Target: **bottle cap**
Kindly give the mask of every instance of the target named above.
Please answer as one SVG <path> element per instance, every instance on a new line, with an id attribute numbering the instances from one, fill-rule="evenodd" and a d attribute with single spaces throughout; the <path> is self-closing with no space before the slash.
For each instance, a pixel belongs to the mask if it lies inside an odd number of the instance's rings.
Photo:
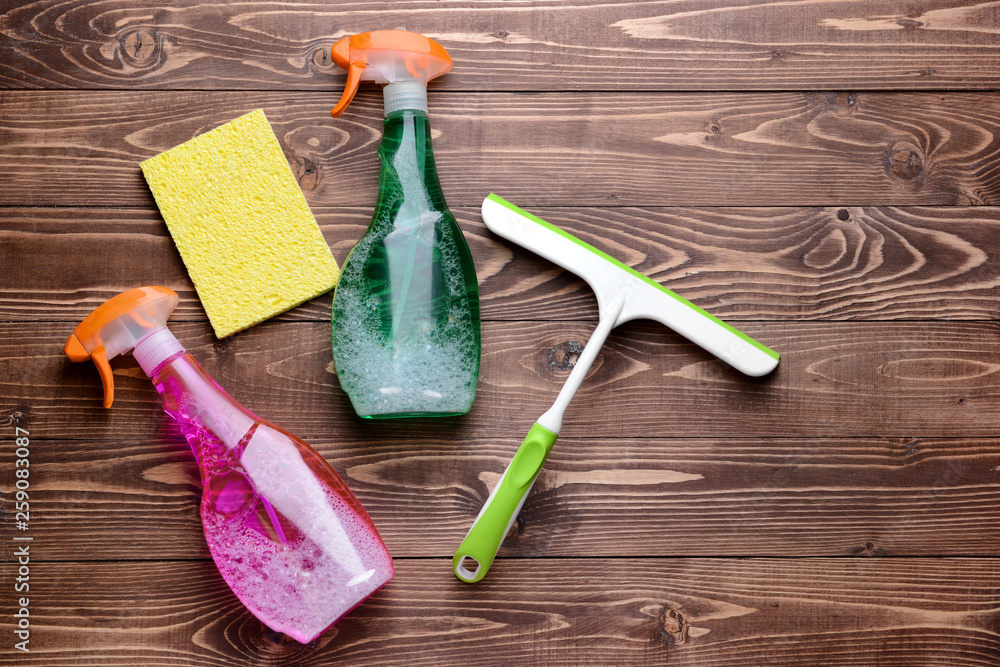
<path id="1" fill-rule="evenodd" d="M 392 112 L 404 109 L 414 109 L 428 111 L 427 100 L 427 88 L 423 83 L 413 80 L 390 83 L 383 88 L 384 108 L 384 115 L 388 116 Z"/>
<path id="2" fill-rule="evenodd" d="M 64 346 L 64 352 L 71 361 L 77 362 L 93 359 L 101 378 L 104 390 L 104 408 L 110 408 L 113 402 L 114 386 L 109 360 L 134 348 L 145 339 L 159 330 L 166 330 L 164 325 L 179 301 L 178 295 L 168 288 L 152 286 L 129 290 L 109 299 L 93 311 L 76 327 Z M 153 360 L 154 348 L 150 347 L 147 363 Z M 170 334 L 175 344 L 175 351 L 184 351 Z M 146 365 L 139 361 L 148 375 L 152 368 L 146 369 Z"/>
<path id="3" fill-rule="evenodd" d="M 362 33 L 342 38 L 332 48 L 332 60 L 348 73 L 345 91 L 330 115 L 337 117 L 347 108 L 357 91 L 361 81 L 370 81 L 382 84 L 393 84 L 399 82 L 419 82 L 423 88 L 431 80 L 452 70 L 453 62 L 446 50 L 434 40 L 414 32 L 395 30 L 382 30 Z M 408 93 L 403 106 L 394 106 L 393 110 L 404 108 L 418 108 L 426 110 L 426 91 L 423 106 L 408 106 L 417 102 L 414 93 Z M 388 96 L 396 93 L 386 93 L 386 114 L 389 108 Z"/>

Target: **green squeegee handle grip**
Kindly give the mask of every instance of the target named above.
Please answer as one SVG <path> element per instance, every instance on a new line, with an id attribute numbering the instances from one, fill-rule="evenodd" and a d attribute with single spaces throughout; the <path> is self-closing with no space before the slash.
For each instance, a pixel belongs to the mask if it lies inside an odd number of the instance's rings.
<path id="1" fill-rule="evenodd" d="M 453 557 L 453 570 L 458 578 L 468 583 L 478 582 L 487 574 L 502 542 L 519 511 L 539 472 L 559 435 L 535 423 L 518 449 L 496 487 L 491 494 L 478 517 Z M 476 562 L 474 569 L 469 570 L 467 558 Z"/>

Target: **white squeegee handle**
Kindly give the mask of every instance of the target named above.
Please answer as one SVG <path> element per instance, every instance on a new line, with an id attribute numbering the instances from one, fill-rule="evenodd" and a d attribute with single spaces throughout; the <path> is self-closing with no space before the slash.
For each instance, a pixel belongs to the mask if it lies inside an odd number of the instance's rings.
<path id="1" fill-rule="evenodd" d="M 592 334 L 560 391 L 552 407 L 543 414 L 536 422 L 556 434 L 560 432 L 564 414 L 569 404 L 585 378 L 610 332 L 616 325 L 625 303 L 625 294 L 618 294 L 605 312 L 601 312 L 599 324 Z"/>

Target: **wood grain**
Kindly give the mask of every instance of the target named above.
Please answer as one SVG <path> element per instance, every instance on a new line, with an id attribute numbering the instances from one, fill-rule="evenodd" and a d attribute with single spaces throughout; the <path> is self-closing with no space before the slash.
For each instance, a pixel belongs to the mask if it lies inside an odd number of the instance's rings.
<path id="1" fill-rule="evenodd" d="M 560 439 L 501 549 L 501 558 L 600 556 L 613 557 L 686 556 L 736 557 L 877 556 L 1000 556 L 1000 441 L 994 438 L 794 439 L 613 437 L 590 439 L 568 436 Z M 184 439 L 165 430 L 160 438 L 80 441 L 36 439 L 31 461 L 32 531 L 39 561 L 105 561 L 209 558 L 199 515 L 201 493 L 197 467 Z M 521 436 L 512 432 L 508 438 L 385 438 L 369 435 L 312 439 L 311 444 L 328 459 L 369 511 L 391 553 L 397 557 L 451 557 L 517 448 Z M 0 558 L 11 559 L 16 543 L 0 542 Z M 0 519 L 13 526 L 13 507 L 5 504 Z M 0 467 L 9 467 L 14 454 L 9 450 L 0 455 Z"/>
<path id="2" fill-rule="evenodd" d="M 31 433 L 31 654 L 0 647 L 0 666 L 431 665 L 911 666 L 984 667 L 1000 664 L 1000 271 L 1000 3 L 993 0 L 857 1 L 691 0 L 461 0 L 129 3 L 120 0 L 0 1 L 0 495 L 11 498 L 14 426 Z M 329 45 L 344 35 L 381 27 L 417 30 L 438 39 L 454 56 L 456 69 L 430 85 L 430 105 L 441 181 L 475 254 L 483 298 L 484 354 L 478 402 L 465 418 L 370 423 L 355 417 L 331 365 L 328 295 L 224 341 L 215 340 L 137 163 L 256 108 L 263 108 L 339 262 L 365 229 L 376 194 L 382 96 L 369 84 L 339 120 L 328 117 L 346 76 L 329 61 Z M 372 514 L 396 560 L 397 578 L 315 643 L 303 647 L 261 626 L 228 590 L 208 556 L 198 515 L 198 468 L 142 372 L 131 360 L 115 360 L 116 404 L 104 411 L 93 365 L 66 362 L 61 348 L 73 325 L 107 297 L 140 284 L 167 284 L 183 298 L 171 326 L 208 371 L 252 409 L 309 440 L 334 465 Z M 596 320 L 595 302 L 583 282 L 485 231 L 477 209 L 490 190 L 576 234 L 783 353 L 773 376 L 750 381 L 659 325 L 633 323 L 614 331 L 566 417 L 565 428 L 488 578 L 476 587 L 460 584 L 449 571 L 452 554 L 531 422 L 551 403 Z M 14 542 L 0 539 L 1 635 L 12 637 Z M 13 503 L 0 501 L 0 524 L 13 526 Z"/>
<path id="3" fill-rule="evenodd" d="M 431 96 L 436 161 L 451 206 L 478 206 L 491 189 L 522 206 L 833 206 L 997 204 L 1000 200 L 1000 94 L 864 93 L 627 94 L 617 93 L 533 94 L 480 93 L 457 96 Z M 312 206 L 372 206 L 377 190 L 376 147 L 381 135 L 382 104 L 377 93 L 361 94 L 342 118 L 329 119 L 330 96 L 318 93 L 238 92 L 136 92 L 0 91 L 0 206 L 152 206 L 152 200 L 137 163 L 258 107 L 265 110 Z"/>
<path id="4" fill-rule="evenodd" d="M 662 326 L 631 323 L 618 328 L 609 339 L 567 415 L 563 435 L 601 438 L 640 434 L 646 437 L 901 437 L 994 436 L 1000 429 L 996 360 L 1000 350 L 996 323 L 747 323 L 742 329 L 784 355 L 778 369 L 765 379 L 748 379 Z M 485 323 L 479 391 L 475 406 L 465 418 L 368 422 L 355 417 L 334 375 L 327 322 L 283 322 L 262 324 L 237 337 L 219 343 L 206 323 L 180 323 L 171 329 L 213 377 L 249 407 L 307 440 L 338 435 L 376 438 L 449 437 L 512 438 L 510 424 L 528 424 L 550 406 L 568 373 L 574 348 L 589 337 L 593 323 Z M 56 331 L 51 324 L 0 324 L 0 370 L 2 414 L 41 437 L 59 439 L 125 437 L 132 440 L 158 437 L 163 427 L 158 400 L 147 378 L 130 359 L 115 360 L 116 396 L 113 410 L 102 409 L 96 371 L 90 364 L 70 364 L 61 351 L 70 330 Z"/>
<path id="5" fill-rule="evenodd" d="M 542 208 L 532 211 L 661 282 L 715 315 L 738 322 L 750 319 L 815 320 L 997 319 L 1000 276 L 994 268 L 1000 253 L 1000 207 L 701 208 Z M 171 321 L 202 321 L 206 318 L 179 256 L 159 215 L 150 209 L 0 208 L 0 264 L 10 269 L 0 288 L 0 318 L 8 320 L 78 322 L 107 298 L 141 284 L 166 285 L 179 293 L 182 300 Z M 593 320 L 597 314 L 590 287 L 552 264 L 491 234 L 482 223 L 478 207 L 455 207 L 478 268 L 484 319 L 492 321 Z M 341 265 L 368 223 L 370 212 L 360 207 L 314 211 L 329 244 Z M 331 295 L 326 295 L 280 316 L 279 320 L 329 320 Z M 109 247 L 116 253 L 114 273 L 103 271 Z"/>
<path id="6" fill-rule="evenodd" d="M 439 40 L 453 56 L 457 68 L 434 87 L 446 90 L 588 90 L 993 89 L 1000 88 L 997 3 L 965 0 L 938 0 L 914 5 L 897 0 L 872 4 L 833 0 L 794 3 L 746 1 L 718 3 L 705 0 L 606 2 L 597 1 L 453 2 L 301 2 L 277 6 L 267 2 L 173 2 L 163 5 L 47 0 L 9 4 L 0 26 L 0 83 L 8 87 L 158 89 L 277 89 L 338 91 L 345 77 L 330 61 L 329 48 L 339 37 L 387 25 L 422 32 Z"/>
<path id="7" fill-rule="evenodd" d="M 749 664 L 830 667 L 883 664 L 991 666 L 1000 652 L 996 598 L 1000 588 L 1000 561 L 993 559 L 788 559 L 766 560 L 686 559 L 620 559 L 526 560 L 498 563 L 489 580 L 472 587 L 455 580 L 448 560 L 396 560 L 396 576 L 389 584 L 311 645 L 284 641 L 245 611 L 220 578 L 210 560 L 181 563 L 41 563 L 32 568 L 32 653 L 0 652 L 0 664 L 61 666 L 164 665 L 192 667 L 244 664 L 450 666 L 532 664 L 555 665 L 672 665 L 710 667 Z M 10 616 L 4 616 L 0 630 L 10 635 Z"/>

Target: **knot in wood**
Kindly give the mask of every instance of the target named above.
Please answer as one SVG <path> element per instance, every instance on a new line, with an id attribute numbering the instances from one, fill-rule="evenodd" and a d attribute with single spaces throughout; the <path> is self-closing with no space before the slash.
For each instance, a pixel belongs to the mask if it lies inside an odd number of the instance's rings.
<path id="1" fill-rule="evenodd" d="M 7 414 L 0 417 L 0 423 L 9 426 L 19 426 L 25 423 L 27 418 L 27 407 L 18 406 L 9 411 Z"/>
<path id="2" fill-rule="evenodd" d="M 545 353 L 545 359 L 547 364 L 552 370 L 561 371 L 567 371 L 572 370 L 579 358 L 583 350 L 584 346 L 581 342 L 569 341 L 560 344 L 552 348 Z"/>
<path id="3" fill-rule="evenodd" d="M 857 110 L 858 100 L 856 93 L 846 92 L 840 92 L 842 93 L 830 94 L 829 101 L 829 107 L 836 115 L 844 116 L 852 114 Z"/>
<path id="4" fill-rule="evenodd" d="M 286 647 L 295 645 L 294 640 L 290 637 L 282 632 L 273 630 L 262 623 L 260 627 L 261 631 L 260 638 L 263 645 L 271 647 Z"/>
<path id="5" fill-rule="evenodd" d="M 129 31 L 121 37 L 121 51 L 124 59 L 132 65 L 141 66 L 148 66 L 155 62 L 157 54 L 159 50 L 156 35 L 151 31 L 143 29 Z"/>
<path id="6" fill-rule="evenodd" d="M 278 664 L 302 664 L 309 656 L 325 646 L 339 633 L 338 627 L 330 628 L 319 637 L 308 644 L 301 644 L 283 633 L 270 629 L 265 624 L 259 623 L 259 633 L 252 633 L 246 639 L 256 654 L 270 664 L 274 661 Z"/>
<path id="7" fill-rule="evenodd" d="M 870 541 L 865 543 L 862 547 L 857 547 L 852 550 L 853 556 L 868 557 L 880 557 L 885 555 L 885 551 L 880 547 L 879 547 L 873 542 Z"/>
<path id="8" fill-rule="evenodd" d="M 312 190 L 316 188 L 319 178 L 319 171 L 317 165 L 310 158 L 301 156 L 294 156 L 292 160 L 292 165 L 296 178 L 300 186 L 304 190 Z"/>
<path id="9" fill-rule="evenodd" d="M 319 70 L 330 70 L 336 67 L 334 63 L 333 64 L 331 53 L 329 49 L 325 47 L 320 47 L 314 52 L 313 59 L 313 63 Z"/>
<path id="10" fill-rule="evenodd" d="M 687 640 L 689 626 L 688 622 L 680 612 L 672 608 L 665 608 L 658 618 L 658 629 L 661 636 L 667 645 L 683 644 Z"/>
<path id="11" fill-rule="evenodd" d="M 914 180 L 921 176 L 924 170 L 924 159 L 920 151 L 914 145 L 903 142 L 895 144 L 887 150 L 885 165 L 886 171 L 892 176 L 904 180 Z"/>

